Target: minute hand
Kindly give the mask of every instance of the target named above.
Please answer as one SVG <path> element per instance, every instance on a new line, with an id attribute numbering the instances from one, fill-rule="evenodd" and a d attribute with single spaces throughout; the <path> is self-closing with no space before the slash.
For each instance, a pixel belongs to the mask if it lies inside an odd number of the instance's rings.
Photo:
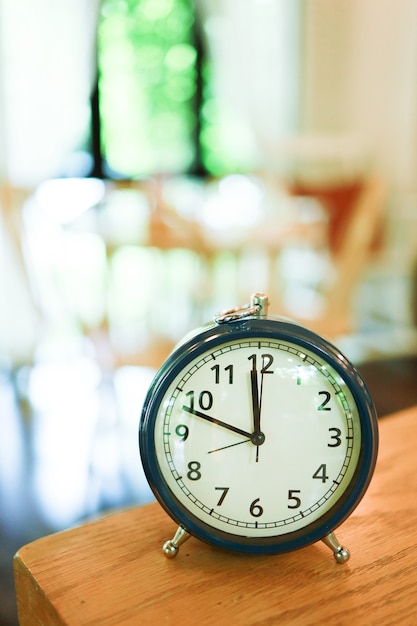
<path id="1" fill-rule="evenodd" d="M 254 426 L 254 433 L 261 433 L 260 423 L 261 413 L 261 399 L 259 396 L 258 384 L 257 379 L 257 371 L 252 369 L 251 372 L 251 384 L 252 406 Z M 262 391 L 262 385 L 261 388 Z"/>
<path id="2" fill-rule="evenodd" d="M 237 427 L 210 416 L 204 413 L 184 405 L 182 408 L 185 411 L 194 415 L 214 424 L 236 433 L 248 438 L 251 438 L 252 434 Z"/>

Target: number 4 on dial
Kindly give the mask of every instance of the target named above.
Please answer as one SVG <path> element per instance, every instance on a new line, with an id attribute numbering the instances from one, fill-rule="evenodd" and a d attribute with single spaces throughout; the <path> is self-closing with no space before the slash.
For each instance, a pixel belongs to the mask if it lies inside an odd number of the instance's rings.
<path id="1" fill-rule="evenodd" d="M 324 483 L 330 478 L 327 474 L 326 464 L 321 464 L 315 472 L 312 477 L 315 479 L 319 479 L 320 480 Z"/>

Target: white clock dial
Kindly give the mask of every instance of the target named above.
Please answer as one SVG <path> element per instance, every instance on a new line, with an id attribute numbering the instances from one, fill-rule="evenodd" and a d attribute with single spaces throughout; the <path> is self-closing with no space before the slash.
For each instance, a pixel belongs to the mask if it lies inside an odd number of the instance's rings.
<path id="1" fill-rule="evenodd" d="M 266 339 L 260 336 L 226 342 L 209 349 L 184 366 L 171 382 L 159 404 L 154 430 L 154 443 L 159 470 L 169 490 L 181 505 L 201 522 L 219 531 L 243 537 L 275 537 L 303 529 L 318 520 L 336 504 L 349 487 L 358 464 L 361 447 L 361 428 L 358 410 L 350 389 L 336 370 L 321 355 L 288 341 Z"/>

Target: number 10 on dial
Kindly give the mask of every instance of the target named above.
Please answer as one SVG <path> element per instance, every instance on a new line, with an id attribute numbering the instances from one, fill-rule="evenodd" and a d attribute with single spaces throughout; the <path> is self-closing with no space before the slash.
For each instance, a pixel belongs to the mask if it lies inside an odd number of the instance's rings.
<path id="1" fill-rule="evenodd" d="M 144 404 L 139 431 L 140 451 L 145 474 L 158 501 L 179 526 L 174 538 L 164 544 L 164 553 L 169 557 L 175 556 L 180 545 L 191 535 L 222 548 L 250 553 L 271 554 L 286 552 L 323 540 L 333 551 L 337 562 L 346 562 L 350 552 L 338 543 L 334 531 L 354 510 L 368 487 L 376 462 L 378 439 L 376 412 L 365 383 L 351 363 L 332 345 L 314 333 L 296 324 L 267 315 L 267 296 L 255 294 L 250 306 L 232 309 L 216 317 L 214 323 L 200 329 L 183 341 L 168 358 L 155 377 Z"/>

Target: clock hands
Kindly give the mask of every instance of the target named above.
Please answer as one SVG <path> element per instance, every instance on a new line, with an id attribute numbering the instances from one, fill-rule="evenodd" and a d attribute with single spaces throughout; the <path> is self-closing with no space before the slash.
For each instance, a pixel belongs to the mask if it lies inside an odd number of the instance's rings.
<path id="1" fill-rule="evenodd" d="M 251 369 L 251 384 L 252 400 L 252 404 L 254 427 L 254 433 L 261 433 L 260 424 L 261 413 L 262 391 L 262 386 L 263 380 L 261 383 L 261 396 L 259 396 L 258 381 L 257 369 Z"/>
<path id="2" fill-rule="evenodd" d="M 256 462 L 259 462 L 259 446 L 263 444 L 265 440 L 265 436 L 260 427 L 261 417 L 262 392 L 263 390 L 263 374 L 261 380 L 261 389 L 259 395 L 258 380 L 258 374 L 256 369 L 251 369 L 251 383 L 252 403 L 252 407 L 254 427 L 254 432 L 252 433 L 251 440 L 253 444 L 257 446 L 256 455 Z"/>
<path id="3" fill-rule="evenodd" d="M 257 376 L 257 370 L 251 370 L 252 412 L 253 410 L 254 431 L 251 433 L 233 425 L 225 422 L 187 405 L 183 405 L 182 410 L 183 410 L 202 419 L 245 437 L 244 441 L 221 447 L 209 452 L 215 452 L 251 441 L 251 443 L 257 447 L 256 460 L 258 463 L 259 455 L 259 446 L 263 444 L 265 440 L 265 435 L 260 429 L 262 390 L 263 379 L 261 385 L 261 392 L 259 395 Z"/>
<path id="4" fill-rule="evenodd" d="M 208 451 L 208 455 L 209 454 L 227 449 L 233 447 L 241 445 L 248 442 L 249 441 L 251 441 L 251 439 L 244 439 L 244 440 L 231 444 L 212 450 Z"/>
<path id="5" fill-rule="evenodd" d="M 181 408 L 185 411 L 212 423 L 222 427 L 226 429 L 241 435 L 251 440 L 254 435 L 244 430 L 232 425 L 217 419 L 202 412 L 185 405 Z"/>
<path id="6" fill-rule="evenodd" d="M 260 403 L 258 387 L 257 370 L 252 368 L 251 373 L 251 383 L 252 403 L 252 407 L 254 427 L 254 432 L 260 432 Z"/>

